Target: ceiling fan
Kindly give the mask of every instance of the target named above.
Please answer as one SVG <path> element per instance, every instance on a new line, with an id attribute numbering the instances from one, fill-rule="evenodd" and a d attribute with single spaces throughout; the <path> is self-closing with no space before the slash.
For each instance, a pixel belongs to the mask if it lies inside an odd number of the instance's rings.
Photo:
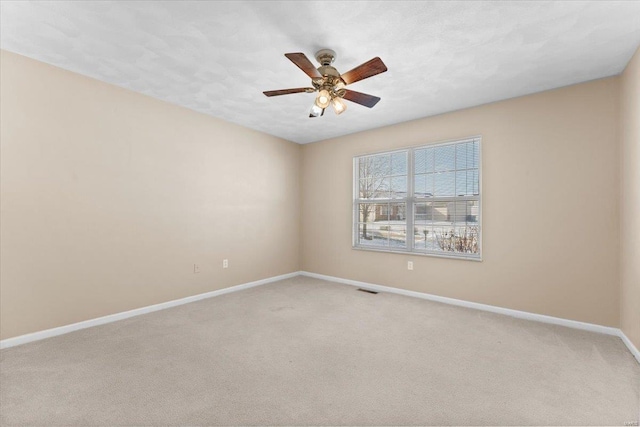
<path id="1" fill-rule="evenodd" d="M 284 55 L 311 78 L 312 87 L 296 88 L 262 92 L 268 97 L 304 92 L 308 93 L 319 92 L 309 114 L 310 118 L 322 116 L 326 108 L 331 104 L 336 114 L 340 114 L 347 109 L 343 99 L 371 108 L 376 105 L 381 98 L 344 88 L 350 84 L 387 71 L 387 68 L 380 58 L 376 57 L 341 75 L 332 65 L 336 55 L 334 51 L 329 49 L 322 49 L 316 53 L 315 58 L 321 65 L 317 69 L 303 53 L 288 53 Z"/>

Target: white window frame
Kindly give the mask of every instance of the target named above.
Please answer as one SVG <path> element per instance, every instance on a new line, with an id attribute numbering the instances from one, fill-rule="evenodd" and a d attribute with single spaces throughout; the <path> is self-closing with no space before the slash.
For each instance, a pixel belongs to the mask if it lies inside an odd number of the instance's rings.
<path id="1" fill-rule="evenodd" d="M 395 253 L 447 258 L 482 261 L 482 196 L 483 192 L 482 183 L 482 137 L 479 135 L 466 138 L 436 142 L 387 151 L 375 152 L 360 155 L 353 157 L 353 165 L 352 248 L 356 250 L 391 253 Z M 414 197 L 414 152 L 419 149 L 464 143 L 478 142 L 478 182 L 479 194 L 475 196 L 461 196 L 418 198 Z M 440 251 L 434 251 L 414 248 L 414 242 L 413 233 L 408 230 L 414 230 L 415 203 L 425 203 L 425 201 L 437 202 L 442 201 L 478 201 L 478 254 L 461 253 Z M 360 190 L 359 183 L 359 159 L 368 156 L 393 154 L 393 153 L 407 152 L 407 197 L 392 199 L 359 199 Z M 406 249 L 394 247 L 378 247 L 359 244 L 359 203 L 406 203 Z"/>

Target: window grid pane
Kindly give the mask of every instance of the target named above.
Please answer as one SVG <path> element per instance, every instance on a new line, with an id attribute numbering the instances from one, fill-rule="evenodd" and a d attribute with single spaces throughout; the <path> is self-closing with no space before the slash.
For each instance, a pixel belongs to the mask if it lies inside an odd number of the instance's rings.
<path id="1" fill-rule="evenodd" d="M 360 203 L 358 210 L 359 214 L 358 221 L 358 243 L 363 246 L 406 248 L 406 203 Z"/>

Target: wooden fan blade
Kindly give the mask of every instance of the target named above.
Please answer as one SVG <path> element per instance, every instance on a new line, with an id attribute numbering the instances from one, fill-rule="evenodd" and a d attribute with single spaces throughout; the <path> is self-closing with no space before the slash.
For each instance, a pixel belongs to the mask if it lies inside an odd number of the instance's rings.
<path id="1" fill-rule="evenodd" d="M 346 89 L 343 98 L 352 102 L 354 102 L 367 107 L 371 108 L 377 104 L 381 98 L 363 93 Z"/>
<path id="2" fill-rule="evenodd" d="M 387 68 L 380 58 L 376 57 L 341 75 L 341 77 L 347 85 L 370 77 L 387 71 Z"/>
<path id="3" fill-rule="evenodd" d="M 322 76 L 307 57 L 302 53 L 288 53 L 284 55 L 290 60 L 311 78 L 322 78 Z"/>
<path id="4" fill-rule="evenodd" d="M 270 91 L 264 91 L 263 93 L 268 97 L 283 95 L 296 93 L 307 92 L 312 92 L 316 90 L 312 88 L 293 88 L 291 89 L 276 90 Z"/>

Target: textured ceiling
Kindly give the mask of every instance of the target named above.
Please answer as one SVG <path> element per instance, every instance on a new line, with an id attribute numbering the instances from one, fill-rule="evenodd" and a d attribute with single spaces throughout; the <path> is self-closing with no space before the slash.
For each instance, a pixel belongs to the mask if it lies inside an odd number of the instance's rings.
<path id="1" fill-rule="evenodd" d="M 271 2 L 195 2 L 1 1 L 1 48 L 232 122 L 302 144 L 620 73 L 640 43 L 640 1 L 564 2 L 419 2 L 415 1 Z M 390 71 L 349 86 L 355 90 L 379 96 L 383 99 L 371 110 L 351 102 L 341 117 L 328 110 L 324 117 L 309 120 L 308 113 L 315 95 L 304 93 L 268 98 L 261 91 L 308 86 L 311 80 L 282 54 L 303 51 L 311 60 L 319 48 L 330 48 L 338 52 L 334 66 L 342 73 L 378 55 Z"/>

